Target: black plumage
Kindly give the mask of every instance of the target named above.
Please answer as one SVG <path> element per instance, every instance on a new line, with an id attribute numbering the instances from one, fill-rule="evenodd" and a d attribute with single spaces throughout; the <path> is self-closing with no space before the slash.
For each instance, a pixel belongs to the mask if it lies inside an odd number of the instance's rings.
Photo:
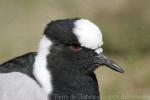
<path id="1" fill-rule="evenodd" d="M 43 35 L 47 37 L 51 42 L 52 40 L 52 45 L 49 49 L 50 53 L 46 56 L 47 60 L 46 59 L 47 65 L 47 69 L 50 72 L 52 80 L 52 86 L 53 90 L 52 91 L 49 95 L 49 99 L 52 100 L 99 100 L 100 96 L 99 89 L 96 77 L 93 71 L 99 66 L 102 65 L 106 65 L 115 70 L 121 72 L 123 72 L 123 70 L 117 66 L 114 62 L 101 54 L 99 54 L 103 56 L 98 56 L 98 54 L 93 50 L 85 47 L 81 47 L 78 39 L 75 35 L 72 30 L 75 27 L 74 24 L 75 21 L 80 20 L 79 18 L 74 18 L 76 19 L 69 19 L 53 21 L 49 24 L 47 26 L 44 31 Z M 0 73 L 19 72 L 23 73 L 27 75 L 32 78 L 40 84 L 36 79 L 33 74 L 33 65 L 35 61 L 35 58 L 37 54 L 36 52 L 32 52 L 34 53 L 29 53 L 19 57 L 13 59 L 5 63 L 0 65 Z"/>
<path id="2" fill-rule="evenodd" d="M 25 74 L 29 76 L 34 79 L 35 79 L 33 73 L 32 74 L 33 70 L 33 64 L 35 60 L 35 57 L 37 53 L 35 52 L 30 52 L 32 53 L 28 53 L 18 57 L 14 58 L 11 60 L 4 63 L 0 65 L 0 73 L 5 73 L 16 72 L 20 72 Z"/>

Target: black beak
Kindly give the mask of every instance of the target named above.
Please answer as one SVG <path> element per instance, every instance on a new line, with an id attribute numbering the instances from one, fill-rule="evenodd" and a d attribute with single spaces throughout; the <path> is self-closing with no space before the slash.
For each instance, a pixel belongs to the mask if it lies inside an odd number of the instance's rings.
<path id="1" fill-rule="evenodd" d="M 100 54 L 96 56 L 97 61 L 95 61 L 101 65 L 104 65 L 118 72 L 123 73 L 124 73 L 124 70 L 120 67 L 113 61 L 112 60 L 101 53 Z"/>

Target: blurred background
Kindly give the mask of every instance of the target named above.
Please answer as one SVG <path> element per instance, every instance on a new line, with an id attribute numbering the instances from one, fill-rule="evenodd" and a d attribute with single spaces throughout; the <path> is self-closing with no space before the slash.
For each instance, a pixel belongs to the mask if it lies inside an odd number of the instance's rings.
<path id="1" fill-rule="evenodd" d="M 12 58 L 23 54 L 29 52 L 37 50 L 38 45 L 41 35 L 46 24 L 52 20 L 70 18 L 79 17 L 88 19 L 92 21 L 99 26 L 103 34 L 104 44 L 104 53 L 118 63 L 124 68 L 125 72 L 124 74 L 120 74 L 113 71 L 107 68 L 102 67 L 96 70 L 97 77 L 100 85 L 101 93 L 102 100 L 150 100 L 150 41 L 150 0 L 81 0 L 20 0 L 0 0 L 0 64 Z"/>

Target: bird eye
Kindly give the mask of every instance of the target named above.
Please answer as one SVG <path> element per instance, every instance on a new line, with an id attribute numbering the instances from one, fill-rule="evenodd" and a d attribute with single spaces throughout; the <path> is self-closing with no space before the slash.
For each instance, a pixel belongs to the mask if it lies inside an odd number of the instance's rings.
<path id="1" fill-rule="evenodd" d="M 81 47 L 81 45 L 77 43 L 74 43 L 70 45 L 70 48 L 74 51 L 80 51 Z"/>

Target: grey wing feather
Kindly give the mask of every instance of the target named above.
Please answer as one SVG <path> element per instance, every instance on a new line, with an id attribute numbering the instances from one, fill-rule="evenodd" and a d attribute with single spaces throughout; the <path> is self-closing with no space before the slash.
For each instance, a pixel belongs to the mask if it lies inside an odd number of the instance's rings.
<path id="1" fill-rule="evenodd" d="M 40 86 L 32 79 L 28 77 L 24 74 L 23 74 L 16 72 L 12 72 L 14 73 L 0 74 L 0 100 L 48 100 L 47 98 L 48 96 L 42 88 L 40 88 Z"/>
<path id="2" fill-rule="evenodd" d="M 9 61 L 2 64 L 0 64 L 0 73 L 5 73 L 16 72 L 20 72 L 26 74 L 31 77 L 33 77 L 32 72 L 31 72 L 33 69 L 33 64 L 35 59 L 36 53 L 37 52 L 30 52 L 32 53 L 28 53 L 21 56 L 15 58 Z"/>

